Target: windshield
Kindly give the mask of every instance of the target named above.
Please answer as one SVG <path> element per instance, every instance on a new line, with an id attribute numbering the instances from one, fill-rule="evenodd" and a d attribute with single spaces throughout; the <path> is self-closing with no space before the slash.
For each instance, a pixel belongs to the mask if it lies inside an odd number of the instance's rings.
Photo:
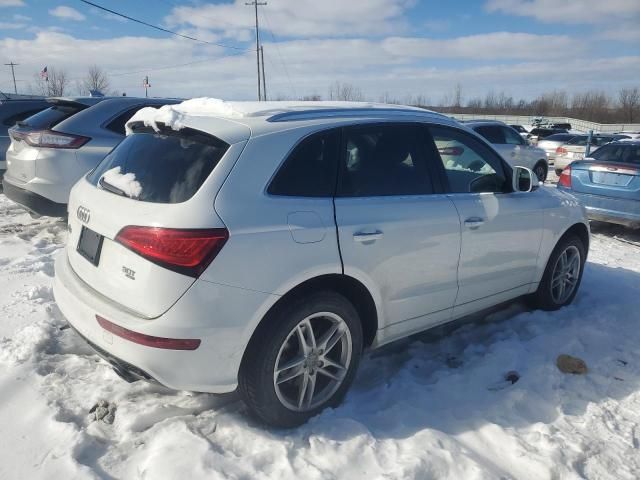
<path id="1" fill-rule="evenodd" d="M 591 154 L 590 157 L 603 162 L 611 162 L 626 163 L 640 165 L 640 144 L 625 144 L 615 143 L 603 146 Z"/>
<path id="2" fill-rule="evenodd" d="M 89 182 L 112 193 L 145 202 L 160 203 L 181 203 L 191 198 L 206 180 L 227 150 L 229 145 L 212 136 L 186 128 L 179 131 L 165 130 L 159 133 L 147 128 L 137 128 L 134 133 L 128 136 L 100 162 L 96 169 L 87 176 Z"/>

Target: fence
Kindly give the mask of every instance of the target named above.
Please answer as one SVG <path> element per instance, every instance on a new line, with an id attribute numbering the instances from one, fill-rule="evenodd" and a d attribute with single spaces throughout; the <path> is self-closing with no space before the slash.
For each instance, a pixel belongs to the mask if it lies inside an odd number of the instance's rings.
<path id="1" fill-rule="evenodd" d="M 564 117 L 542 117 L 550 123 L 567 123 L 571 124 L 573 130 L 585 132 L 592 130 L 595 132 L 603 132 L 636 131 L 640 132 L 640 123 L 630 124 L 602 124 L 579 119 Z M 505 115 L 471 114 L 461 114 L 454 113 L 447 114 L 459 120 L 476 120 L 480 119 L 495 120 L 501 121 L 508 124 L 531 125 L 535 119 L 541 117 L 531 116 Z"/>

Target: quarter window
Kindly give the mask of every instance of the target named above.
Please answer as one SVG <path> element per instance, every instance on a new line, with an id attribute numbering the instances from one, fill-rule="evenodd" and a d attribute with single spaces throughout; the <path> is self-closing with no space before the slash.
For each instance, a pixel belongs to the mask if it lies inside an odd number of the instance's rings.
<path id="1" fill-rule="evenodd" d="M 500 158 L 488 148 L 479 141 L 466 133 L 451 128 L 431 126 L 429 129 L 432 135 L 439 158 L 444 168 L 451 193 L 505 192 L 508 187 Z"/>
<path id="2" fill-rule="evenodd" d="M 340 138 L 339 129 L 313 135 L 305 139 L 294 149 L 278 172 L 267 190 L 269 194 L 285 196 L 320 197 L 330 197 L 334 195 L 336 180 L 337 160 Z"/>
<path id="3" fill-rule="evenodd" d="M 380 125 L 345 129 L 344 151 L 341 157 L 342 161 L 340 167 L 338 195 L 350 197 L 420 195 L 433 193 L 433 189 L 430 181 L 424 156 L 424 137 L 417 125 Z"/>

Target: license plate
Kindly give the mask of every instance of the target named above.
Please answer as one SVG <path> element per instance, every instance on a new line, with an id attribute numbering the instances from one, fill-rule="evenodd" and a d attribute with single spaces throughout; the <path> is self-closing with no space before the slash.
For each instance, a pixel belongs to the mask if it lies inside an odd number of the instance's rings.
<path id="1" fill-rule="evenodd" d="M 81 230 L 77 248 L 77 252 L 94 265 L 98 266 L 103 240 L 103 236 L 84 226 L 83 226 Z"/>
<path id="2" fill-rule="evenodd" d="M 614 186 L 627 186 L 630 182 L 633 177 L 629 175 L 620 174 L 607 172 L 596 171 L 591 173 L 591 179 L 593 183 Z"/>
<path id="3" fill-rule="evenodd" d="M 573 153 L 573 159 L 578 160 L 582 160 L 584 157 L 585 156 L 581 153 Z"/>

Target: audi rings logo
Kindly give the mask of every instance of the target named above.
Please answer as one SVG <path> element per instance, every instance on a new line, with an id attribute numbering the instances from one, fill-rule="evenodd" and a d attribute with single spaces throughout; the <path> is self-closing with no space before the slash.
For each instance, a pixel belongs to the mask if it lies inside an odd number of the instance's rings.
<path id="1" fill-rule="evenodd" d="M 77 210 L 77 218 L 82 222 L 86 224 L 88 224 L 90 220 L 90 210 L 84 207 L 80 206 Z"/>

